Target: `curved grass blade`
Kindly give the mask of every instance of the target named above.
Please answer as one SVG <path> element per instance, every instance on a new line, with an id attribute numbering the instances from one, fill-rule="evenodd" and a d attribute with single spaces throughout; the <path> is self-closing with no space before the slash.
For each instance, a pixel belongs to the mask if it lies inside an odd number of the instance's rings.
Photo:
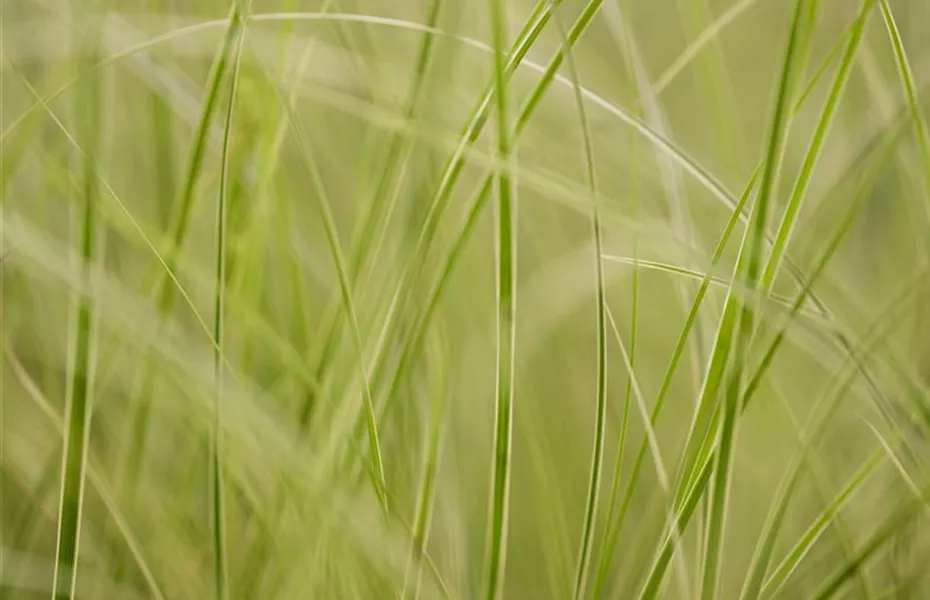
<path id="1" fill-rule="evenodd" d="M 606 320 L 606 293 L 604 284 L 602 230 L 597 198 L 597 188 L 594 157 L 594 149 L 580 85 L 580 79 L 567 40 L 565 29 L 560 19 L 555 17 L 556 26 L 560 35 L 564 60 L 574 84 L 573 91 L 584 147 L 584 161 L 592 206 L 592 234 L 594 242 L 595 256 L 597 346 L 596 395 L 595 403 L 596 409 L 593 446 L 586 504 L 576 571 L 573 597 L 577 600 L 584 598 L 588 575 L 588 565 L 592 548 L 595 522 L 601 485 L 607 413 Z"/>
<path id="2" fill-rule="evenodd" d="M 489 530 L 488 572 L 485 598 L 495 600 L 503 594 L 506 560 L 511 470 L 514 390 L 514 363 L 516 340 L 516 274 L 517 270 L 516 207 L 516 191 L 508 168 L 501 168 L 496 175 L 497 207 L 497 353 L 494 452 Z M 495 97 L 497 130 L 496 137 L 498 159 L 506 165 L 511 161 L 510 113 L 504 53 L 507 24 L 505 9 L 498 0 L 488 0 L 494 53 Z"/>

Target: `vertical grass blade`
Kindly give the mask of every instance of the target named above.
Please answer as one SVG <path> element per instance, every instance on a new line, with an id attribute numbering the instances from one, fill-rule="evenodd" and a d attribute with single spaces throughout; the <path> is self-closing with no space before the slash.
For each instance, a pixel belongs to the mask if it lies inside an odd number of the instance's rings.
<path id="1" fill-rule="evenodd" d="M 242 25 L 247 18 L 247 12 L 240 12 L 238 5 L 231 19 L 241 23 L 234 28 L 237 32 L 232 59 L 230 84 L 225 116 L 220 164 L 220 177 L 216 216 L 216 228 L 214 314 L 214 399 L 210 449 L 211 477 L 213 553 L 214 565 L 214 589 L 217 600 L 225 600 L 228 595 L 228 579 L 226 523 L 223 456 L 223 388 L 225 367 L 223 359 L 227 256 L 227 228 L 230 178 L 229 173 L 230 149 L 240 71 L 240 63 L 246 29 Z M 246 0 L 243 10 L 247 11 L 250 0 Z"/>
<path id="2" fill-rule="evenodd" d="M 891 43 L 900 80 L 904 89 L 908 108 L 911 114 L 915 127 L 922 159 L 924 166 L 923 170 L 926 177 L 927 192 L 930 196 L 930 128 L 923 112 L 916 82 L 906 54 L 900 32 L 887 0 L 880 0 L 880 8 L 885 26 Z M 926 210 L 930 211 L 930 204 Z"/>
<path id="3" fill-rule="evenodd" d="M 819 279 L 860 213 L 875 183 L 876 178 L 886 164 L 900 136 L 896 133 L 888 141 L 880 153 L 876 162 L 866 173 L 850 208 L 828 241 L 824 249 L 809 272 L 808 279 L 803 289 L 797 295 L 782 326 L 776 334 L 750 380 L 743 394 L 743 403 L 744 407 L 752 398 L 769 366 L 785 338 L 787 331 L 803 305 L 809 297 L 813 283 Z M 758 597 L 780 527 L 787 508 L 788 500 L 796 484 L 798 471 L 784 483 L 781 492 L 773 503 L 769 518 L 760 535 L 758 545 L 750 565 L 750 570 L 743 588 L 742 598 L 746 599 Z"/>
<path id="4" fill-rule="evenodd" d="M 769 292 L 776 278 L 798 219 L 802 203 L 812 178 L 815 167 L 825 144 L 827 135 L 838 111 L 839 103 L 843 96 L 856 53 L 860 44 L 874 0 L 866 0 L 862 5 L 860 12 L 851 30 L 851 34 L 841 60 L 804 159 L 801 169 L 793 187 L 763 273 L 760 286 L 764 293 Z"/>
<path id="5" fill-rule="evenodd" d="M 184 179 L 177 202 L 177 217 L 171 233 L 172 247 L 165 260 L 166 270 L 158 284 L 157 297 L 159 314 L 163 317 L 169 313 L 173 305 L 175 280 L 169 275 L 175 271 L 178 255 L 187 235 L 189 222 L 206 152 L 208 133 L 220 100 L 220 93 L 230 57 L 243 22 L 239 10 L 239 0 L 235 0 L 230 9 L 229 20 L 220 50 L 214 60 L 206 86 L 206 92 L 186 166 Z M 129 448 L 126 454 L 125 481 L 126 491 L 132 495 L 135 482 L 139 475 L 147 445 L 149 416 L 151 409 L 151 396 L 155 382 L 155 371 L 151 363 L 143 366 L 133 413 L 130 424 Z"/>
<path id="6" fill-rule="evenodd" d="M 750 337 L 753 331 L 753 293 L 758 283 L 760 263 L 765 242 L 769 204 L 774 196 L 779 165 L 789 117 L 793 82 L 795 78 L 796 51 L 803 32 L 804 9 L 809 7 L 807 0 L 796 1 L 779 84 L 760 184 L 760 189 L 753 211 L 752 226 L 748 228 L 737 273 L 744 273 L 751 297 L 743 301 L 736 334 L 732 371 L 727 387 L 717 458 L 704 554 L 704 568 L 702 580 L 702 598 L 711 600 L 717 596 L 719 569 L 723 556 L 723 544 L 727 502 L 729 493 L 732 451 L 735 444 L 743 380 L 743 367 L 748 358 Z M 747 244 L 749 252 L 744 254 Z M 744 256 L 747 262 L 742 264 Z"/>
<path id="7" fill-rule="evenodd" d="M 486 599 L 495 600 L 502 596 L 506 559 L 511 468 L 514 379 L 514 359 L 516 336 L 516 230 L 515 191 L 508 166 L 499 170 L 496 177 L 498 203 L 497 220 L 497 352 L 495 426 L 491 492 L 490 524 L 490 537 L 487 568 Z M 506 7 L 496 0 L 489 0 L 494 67 L 496 116 L 497 124 L 496 139 L 498 159 L 505 165 L 509 165 L 511 159 L 510 120 L 504 52 L 507 28 Z"/>
<path id="8" fill-rule="evenodd" d="M 65 597 L 74 598 L 76 593 L 77 573 L 92 409 L 93 358 L 92 353 L 93 333 L 93 307 L 90 299 L 80 295 L 77 299 L 75 326 L 72 340 L 71 377 L 66 405 L 66 434 L 63 446 L 61 486 L 59 502 L 53 598 Z M 100 114 L 103 109 L 98 76 L 92 76 L 81 86 L 76 97 L 73 114 L 84 145 L 84 151 L 75 153 L 74 165 L 81 173 L 80 197 L 76 205 L 81 211 L 78 223 L 79 268 L 84 279 L 90 281 L 96 243 L 96 203 L 99 195 L 96 168 L 100 137 Z"/>
<path id="9" fill-rule="evenodd" d="M 588 489 L 578 557 L 573 595 L 576 600 L 584 598 L 588 575 L 588 567 L 593 544 L 594 529 L 601 485 L 607 414 L 606 319 L 606 295 L 603 270 L 602 229 L 598 205 L 593 143 L 586 113 L 579 75 L 567 41 L 565 29 L 560 19 L 555 17 L 556 25 L 560 35 L 562 52 L 572 80 L 574 97 L 584 148 L 584 161 L 592 208 L 592 233 L 595 251 L 596 311 L 596 355 L 597 365 L 596 370 L 595 427 Z"/>

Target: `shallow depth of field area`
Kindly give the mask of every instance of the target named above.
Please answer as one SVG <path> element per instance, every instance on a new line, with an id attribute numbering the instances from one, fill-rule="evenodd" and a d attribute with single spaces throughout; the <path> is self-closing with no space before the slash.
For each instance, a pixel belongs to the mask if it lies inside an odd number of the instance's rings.
<path id="1" fill-rule="evenodd" d="M 928 0 L 199 0 L 0 0 L 0 598 L 189 599 L 915 599 L 930 597 L 930 28 Z"/>

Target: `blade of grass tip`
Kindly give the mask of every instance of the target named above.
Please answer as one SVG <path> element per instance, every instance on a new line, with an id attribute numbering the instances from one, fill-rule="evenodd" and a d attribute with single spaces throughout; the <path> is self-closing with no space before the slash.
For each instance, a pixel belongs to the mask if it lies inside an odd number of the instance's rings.
<path id="1" fill-rule="evenodd" d="M 375 494 L 384 513 L 389 515 L 389 502 L 377 425 L 373 407 L 369 378 L 364 362 L 364 351 L 352 294 L 352 288 L 334 217 L 328 199 L 328 195 L 312 151 L 312 145 L 293 106 L 289 102 L 283 91 L 284 87 L 273 72 L 258 58 L 259 65 L 272 83 L 279 101 L 287 113 L 291 129 L 310 177 L 311 188 L 310 195 L 321 217 L 326 239 L 335 268 L 345 310 L 355 346 L 356 366 L 361 383 L 363 405 L 360 412 L 367 427 L 370 458 L 370 476 Z"/>
<path id="2" fill-rule="evenodd" d="M 839 102 L 843 96 L 849 76 L 874 0 L 865 0 L 861 7 L 830 89 L 819 120 L 810 142 L 799 173 L 793 187 L 766 264 L 763 273 L 760 285 L 763 294 L 767 294 L 771 289 L 780 268 L 792 234 L 799 218 L 800 210 L 818 160 L 823 149 L 827 135 L 838 111 Z"/>
<path id="3" fill-rule="evenodd" d="M 766 352 L 752 376 L 743 395 L 743 407 L 747 406 L 781 345 L 793 320 L 809 296 L 813 283 L 819 279 L 864 206 L 869 197 L 877 177 L 892 156 L 892 152 L 900 138 L 900 132 L 890 137 L 874 165 L 866 173 L 850 208 L 834 232 L 812 268 L 805 286 L 796 297 L 783 324 L 772 340 Z M 781 494 L 777 495 L 770 512 L 770 517 L 759 536 L 759 540 L 742 593 L 742 598 L 754 598 L 758 597 L 780 527 L 781 522 L 787 508 L 787 502 L 796 480 L 788 480 Z"/>
<path id="4" fill-rule="evenodd" d="M 225 35 L 208 77 L 205 96 L 187 163 L 185 177 L 178 200 L 178 215 L 171 235 L 172 245 L 166 261 L 166 273 L 157 285 L 158 312 L 163 318 L 169 313 L 173 304 L 175 281 L 167 274 L 174 272 L 177 255 L 186 238 L 189 218 L 195 198 L 195 193 L 206 151 L 208 133 L 219 102 L 220 90 L 227 68 L 228 61 L 240 28 L 243 23 L 238 11 L 238 0 L 234 0 L 231 7 Z M 132 494 L 141 469 L 147 443 L 149 418 L 151 407 L 151 397 L 155 383 L 155 368 L 150 364 L 145 364 L 140 378 L 130 422 L 129 447 L 126 456 L 124 484 L 125 492 Z"/>
<path id="5" fill-rule="evenodd" d="M 576 569 L 573 597 L 577 600 L 584 598 L 588 575 L 588 564 L 590 559 L 602 477 L 602 467 L 605 439 L 607 411 L 606 326 L 606 294 L 604 281 L 602 231 L 598 205 L 593 143 L 580 85 L 580 80 L 572 54 L 568 47 L 565 27 L 557 15 L 554 20 L 560 37 L 564 61 L 572 78 L 574 96 L 584 148 L 584 161 L 592 208 L 592 233 L 595 251 L 594 270 L 596 285 L 596 354 L 597 358 L 594 438 L 586 505 Z"/>
<path id="6" fill-rule="evenodd" d="M 354 285 L 363 274 L 372 257 L 377 255 L 377 250 L 387 230 L 387 223 L 394 211 L 399 194 L 404 165 L 409 157 L 411 141 L 400 132 L 396 132 L 389 143 L 388 153 L 363 219 L 352 235 L 349 270 Z M 413 79 L 405 101 L 404 118 L 409 121 L 415 117 L 421 105 L 426 88 L 425 80 L 434 50 L 436 36 L 431 32 L 436 27 L 444 0 L 432 0 L 428 14 L 426 26 L 430 31 L 423 34 L 415 63 Z M 339 304 L 332 300 L 324 313 L 322 331 L 322 351 L 316 365 L 315 378 L 319 383 L 324 380 L 335 353 L 339 330 Z M 316 398 L 312 392 L 307 396 L 300 418 L 300 428 L 307 428 Z"/>
<path id="7" fill-rule="evenodd" d="M 506 562 L 511 469 L 514 389 L 514 366 L 516 335 L 516 272 L 517 268 L 516 211 L 516 198 L 510 170 L 511 152 L 510 115 L 504 52 L 507 27 L 506 7 L 498 0 L 488 0 L 494 62 L 495 96 L 497 129 L 496 134 L 497 157 L 505 166 L 500 168 L 496 174 L 498 204 L 497 209 L 497 349 L 494 451 L 489 529 L 488 571 L 485 596 L 489 600 L 494 600 L 502 596 L 503 585 Z"/>
<path id="8" fill-rule="evenodd" d="M 52 598 L 75 597 L 88 450 L 92 414 L 94 362 L 92 349 L 94 336 L 93 315 L 94 308 L 90 299 L 79 296 L 76 300 L 76 313 L 71 354 L 71 381 L 66 401 L 66 432 L 62 455 L 62 469 Z M 90 279 L 96 239 L 95 208 L 98 196 L 98 182 L 96 174 L 97 153 L 99 149 L 103 95 L 100 91 L 101 82 L 95 76 L 85 82 L 75 99 L 73 112 L 76 123 L 83 135 L 86 152 L 75 154 L 75 162 L 83 176 L 80 201 L 74 205 L 82 210 L 79 222 L 79 267 L 83 278 Z"/>
<path id="9" fill-rule="evenodd" d="M 447 345 L 441 332 L 433 338 L 431 356 L 436 365 L 430 387 L 432 399 L 429 412 L 429 425 L 425 445 L 423 470 L 416 504 L 411 547 L 407 562 L 401 594 L 402 599 L 410 598 L 415 600 L 419 597 L 423 559 L 426 555 L 426 546 L 433 509 L 435 490 L 435 484 L 443 436 L 448 390 L 447 360 L 448 356 Z"/>
<path id="10" fill-rule="evenodd" d="M 212 497 L 214 580 L 216 599 L 223 600 L 228 596 L 228 571 L 226 545 L 225 502 L 223 453 L 223 388 L 225 367 L 223 363 L 225 296 L 226 290 L 227 234 L 229 175 L 229 155 L 239 81 L 242 51 L 246 30 L 244 26 L 238 26 L 231 66 L 231 74 L 224 126 L 220 165 L 219 193 L 217 202 L 216 225 L 214 320 L 214 397 L 210 452 L 211 472 L 210 488 Z M 232 19 L 245 22 L 252 0 L 243 0 L 237 7 Z"/>
<path id="11" fill-rule="evenodd" d="M 889 518 L 885 522 L 879 530 L 872 535 L 854 557 L 831 577 L 822 586 L 812 597 L 817 600 L 826 600 L 835 596 L 840 592 L 847 581 L 851 578 L 895 535 L 919 516 L 925 507 L 926 497 L 930 489 L 924 489 L 919 496 L 911 497 Z"/>
<path id="12" fill-rule="evenodd" d="M 702 580 L 702 597 L 709 600 L 717 597 L 719 581 L 719 568 L 723 558 L 723 546 L 727 504 L 730 487 L 732 450 L 736 442 L 743 378 L 744 365 L 748 358 L 750 341 L 753 330 L 754 299 L 749 299 L 742 303 L 733 351 L 733 364 L 725 396 L 714 480 L 704 554 L 704 570 Z M 781 157 L 789 119 L 797 49 L 807 0 L 798 0 L 795 5 L 771 126 L 758 197 L 753 208 L 752 226 L 748 228 L 738 263 L 745 257 L 747 262 L 738 266 L 737 273 L 745 273 L 750 292 L 755 292 L 758 283 L 760 262 L 764 251 L 769 205 L 774 195 Z M 744 255 L 747 244 L 749 252 Z"/>

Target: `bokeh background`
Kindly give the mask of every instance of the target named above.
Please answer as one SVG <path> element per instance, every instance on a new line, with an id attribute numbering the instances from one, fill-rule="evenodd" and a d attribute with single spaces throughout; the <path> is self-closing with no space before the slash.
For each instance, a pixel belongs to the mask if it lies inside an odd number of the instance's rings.
<path id="1" fill-rule="evenodd" d="M 687 523 L 674 528 L 702 442 L 714 446 L 728 396 L 725 386 L 703 397 L 727 297 L 756 315 L 744 358 L 751 375 L 779 334 L 784 337 L 737 422 L 716 598 L 921 598 L 930 593 L 926 515 L 930 365 L 930 146 L 926 129 L 930 78 L 930 3 L 924 0 L 800 0 L 808 25 L 800 32 L 783 151 L 773 158 L 768 142 L 796 5 L 789 0 L 642 0 L 566 1 L 350 0 L 4 0 L 0 4 L 0 201 L 2 205 L 2 479 L 2 597 L 41 598 L 69 593 L 70 563 L 61 553 L 62 517 L 79 506 L 76 598 L 208 598 L 216 591 L 215 455 L 222 478 L 228 598 L 486 597 L 498 355 L 496 255 L 499 219 L 493 173 L 509 173 L 516 191 L 516 286 L 512 461 L 502 598 L 700 597 L 712 513 L 711 486 L 702 489 Z M 755 192 L 717 261 L 713 253 L 757 164 L 771 158 L 778 169 L 765 231 L 774 238 L 861 10 L 867 17 L 778 275 L 765 295 L 734 268 Z M 494 99 L 477 135 L 462 146 L 464 128 L 495 80 L 491 14 L 504 16 L 507 48 L 533 23 L 545 22 L 507 80 L 509 129 L 532 97 L 507 161 L 496 153 Z M 594 207 L 600 221 L 606 336 L 604 437 L 597 438 L 599 307 Z M 595 447 L 604 448 L 584 587 L 576 586 Z M 758 546 L 770 529 L 776 533 L 763 587 L 746 588 Z M 377 427 L 387 500 L 374 492 L 367 398 Z M 706 289 L 676 367 L 668 366 L 704 280 Z M 733 376 L 737 348 L 725 362 L 724 380 L 745 391 L 750 378 Z M 655 560 L 669 539 L 676 551 L 662 573 Z M 67 472 L 85 483 L 77 496 L 66 493 Z M 564 43 L 577 19 L 591 13 L 574 41 Z M 647 423 L 660 395 L 666 399 L 650 433 Z M 454 155 L 462 166 L 452 184 L 446 175 Z M 542 75 L 552 60 L 561 60 L 554 81 Z M 86 455 L 72 441 L 86 431 Z M 217 276 L 220 233 L 224 270 Z"/>

